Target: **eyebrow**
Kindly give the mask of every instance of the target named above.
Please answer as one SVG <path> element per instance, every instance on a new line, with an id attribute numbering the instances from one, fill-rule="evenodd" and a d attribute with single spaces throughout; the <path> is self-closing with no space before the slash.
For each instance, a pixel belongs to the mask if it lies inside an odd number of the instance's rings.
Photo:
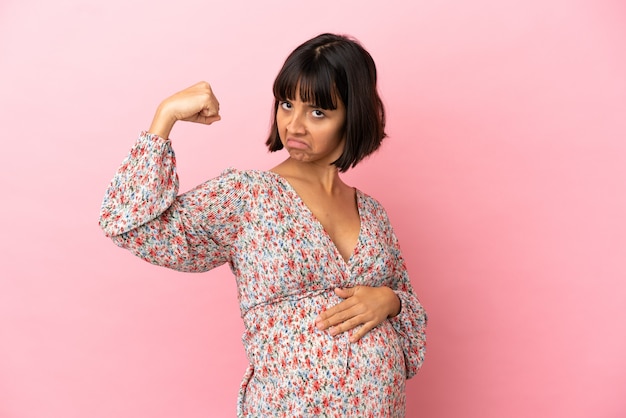
<path id="1" fill-rule="evenodd" d="M 315 104 L 316 103 L 303 102 L 306 107 L 310 109 L 314 109 L 333 110 L 331 109 L 324 109 L 324 108 L 320 106 Z M 295 101 L 290 99 L 286 99 L 284 100 L 279 100 L 279 102 L 285 102 L 285 101 L 293 103 Z"/>
<path id="2" fill-rule="evenodd" d="M 326 111 L 326 112 L 333 111 L 337 110 L 337 108 L 333 109 L 329 108 L 325 108 L 321 106 L 314 103 L 308 102 L 303 102 L 305 106 L 309 109 L 320 109 Z M 277 100 L 280 102 L 288 102 L 292 103 L 296 100 L 292 99 L 286 98 L 283 100 Z M 301 98 L 300 101 L 302 101 Z"/>

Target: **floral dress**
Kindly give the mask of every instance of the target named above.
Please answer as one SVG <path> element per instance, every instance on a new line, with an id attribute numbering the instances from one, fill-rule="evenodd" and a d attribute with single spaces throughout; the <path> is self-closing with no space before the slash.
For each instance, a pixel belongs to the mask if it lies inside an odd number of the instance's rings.
<path id="1" fill-rule="evenodd" d="M 236 278 L 241 315 L 246 329 L 242 338 L 249 364 L 241 384 L 237 408 L 238 416 L 265 417 L 403 417 L 405 409 L 405 381 L 417 372 L 424 359 L 426 315 L 411 286 L 397 240 L 384 210 L 377 201 L 358 190 L 356 194 L 361 227 L 357 245 L 349 260 L 345 261 L 320 223 L 285 179 L 274 172 L 226 170 L 220 175 L 179 196 L 174 153 L 168 140 L 143 132 L 115 175 L 105 195 L 99 224 L 116 244 L 152 263 L 185 272 L 202 272 L 227 262 Z M 377 326 L 356 343 L 349 343 L 349 332 L 334 337 L 314 326 L 315 319 L 321 311 L 342 301 L 333 291 L 337 287 L 390 286 L 401 300 L 401 313 Z"/>

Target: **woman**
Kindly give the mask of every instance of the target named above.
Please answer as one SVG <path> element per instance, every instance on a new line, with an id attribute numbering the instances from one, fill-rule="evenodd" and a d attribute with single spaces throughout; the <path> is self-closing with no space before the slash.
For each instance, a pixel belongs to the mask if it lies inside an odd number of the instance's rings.
<path id="1" fill-rule="evenodd" d="M 411 287 L 397 241 L 384 210 L 376 200 L 342 182 L 339 175 L 376 150 L 384 137 L 384 110 L 376 88 L 376 68 L 370 55 L 354 39 L 325 33 L 302 44 L 288 57 L 274 83 L 274 121 L 267 143 L 271 151 L 286 149 L 288 158 L 269 171 L 227 169 L 221 175 L 179 196 L 174 155 L 168 135 L 177 120 L 211 124 L 220 119 L 218 102 L 208 83 L 201 82 L 162 101 L 148 132 L 143 133 L 116 174 L 103 200 L 100 224 L 108 237 L 147 261 L 181 271 L 205 271 L 228 262 L 236 278 L 240 307 L 246 330 L 242 338 L 250 364 L 242 382 L 238 403 L 238 416 L 344 416 L 367 417 L 403 416 L 405 407 L 405 379 L 412 377 L 422 364 L 424 354 L 426 315 Z"/>

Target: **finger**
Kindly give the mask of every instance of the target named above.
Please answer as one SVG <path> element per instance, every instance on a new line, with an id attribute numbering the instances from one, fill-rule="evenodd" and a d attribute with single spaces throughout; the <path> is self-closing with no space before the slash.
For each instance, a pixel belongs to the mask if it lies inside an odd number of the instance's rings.
<path id="1" fill-rule="evenodd" d="M 365 323 L 365 321 L 363 317 L 359 315 L 351 318 L 337 325 L 330 328 L 329 331 L 330 335 L 334 337 L 340 334 L 353 329 Z"/>
<path id="2" fill-rule="evenodd" d="M 182 120 L 184 120 L 190 122 L 198 123 L 202 124 L 209 125 L 217 121 L 221 120 L 221 116 L 218 115 L 214 116 L 207 117 L 200 114 L 197 114 L 192 117 L 187 118 Z"/>
<path id="3" fill-rule="evenodd" d="M 372 330 L 376 325 L 372 322 L 368 322 L 364 324 L 363 325 L 363 326 L 354 332 L 352 334 L 349 339 L 350 343 L 354 343 L 358 341 L 364 336 Z"/>
<path id="4" fill-rule="evenodd" d="M 325 329 L 352 316 L 349 311 L 357 304 L 350 300 L 346 300 L 324 311 L 319 314 L 315 321 L 316 326 L 320 329 Z"/>
<path id="5" fill-rule="evenodd" d="M 215 105 L 210 103 L 209 107 L 203 108 L 200 113 L 203 116 L 207 117 L 211 117 L 218 116 L 219 114 L 219 108 Z"/>
<path id="6" fill-rule="evenodd" d="M 353 305 L 352 301 L 343 301 L 321 312 L 316 319 L 316 322 L 326 319 L 342 311 L 348 309 Z"/>
<path id="7" fill-rule="evenodd" d="M 335 288 L 334 290 L 336 295 L 343 299 L 345 299 L 349 298 L 355 294 L 356 288 Z"/>
<path id="8" fill-rule="evenodd" d="M 214 115 L 216 116 L 207 117 L 203 123 L 209 125 L 217 121 L 221 120 L 221 116 L 219 115 Z"/>
<path id="9" fill-rule="evenodd" d="M 342 330 L 342 332 L 348 329 L 350 329 L 359 324 L 371 319 L 371 315 L 367 314 L 367 312 L 359 306 L 356 306 L 348 310 L 343 311 L 329 318 L 322 322 L 323 328 L 317 327 L 320 329 L 325 329 L 339 326 Z M 353 321 L 357 320 L 356 323 Z"/>

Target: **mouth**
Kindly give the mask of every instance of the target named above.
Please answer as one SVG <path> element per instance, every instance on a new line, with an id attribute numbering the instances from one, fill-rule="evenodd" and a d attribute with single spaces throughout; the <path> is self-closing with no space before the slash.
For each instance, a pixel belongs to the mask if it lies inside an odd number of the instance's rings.
<path id="1" fill-rule="evenodd" d="M 293 138 L 288 138 L 286 142 L 286 147 L 294 149 L 307 149 L 309 148 L 308 144 L 303 141 Z"/>

